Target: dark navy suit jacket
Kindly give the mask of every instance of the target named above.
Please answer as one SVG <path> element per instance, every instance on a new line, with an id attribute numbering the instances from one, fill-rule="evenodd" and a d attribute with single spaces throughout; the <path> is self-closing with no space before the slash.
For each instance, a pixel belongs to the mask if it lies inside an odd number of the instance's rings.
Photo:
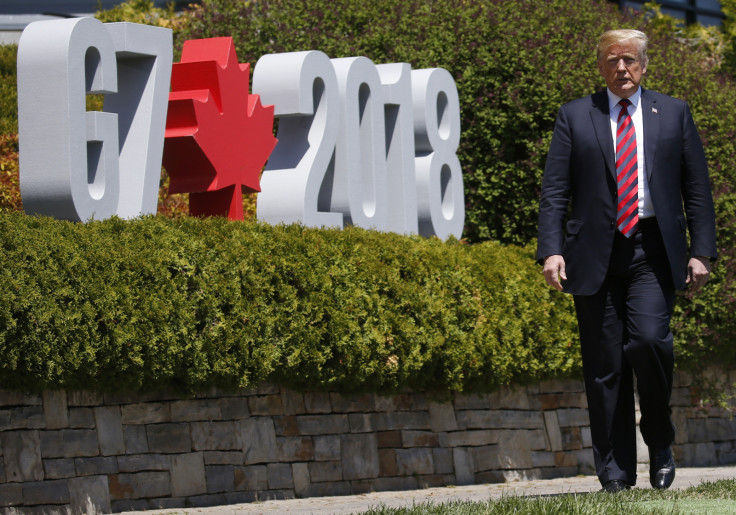
<path id="1" fill-rule="evenodd" d="M 540 204 L 537 260 L 558 253 L 565 258 L 567 280 L 562 282 L 565 292 L 580 295 L 592 295 L 600 289 L 606 274 L 614 242 L 617 196 L 615 174 L 615 152 L 612 135 L 607 93 L 603 90 L 590 96 L 572 101 L 559 110 L 545 167 Z M 690 255 L 716 258 L 715 217 L 706 161 L 702 145 L 687 103 L 660 93 L 642 88 L 641 103 L 644 137 L 645 173 L 657 221 L 663 238 L 675 288 L 684 289 L 687 275 L 688 249 L 687 230 L 690 237 Z"/>

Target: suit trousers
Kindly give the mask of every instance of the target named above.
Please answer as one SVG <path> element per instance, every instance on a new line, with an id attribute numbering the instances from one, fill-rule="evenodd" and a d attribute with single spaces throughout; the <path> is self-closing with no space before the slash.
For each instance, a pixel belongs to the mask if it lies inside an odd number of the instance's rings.
<path id="1" fill-rule="evenodd" d="M 671 421 L 670 401 L 674 363 L 673 338 L 670 328 L 675 292 L 662 238 L 655 218 L 640 220 L 638 231 L 628 239 L 617 231 L 606 279 L 595 295 L 574 297 L 580 333 L 584 376 L 590 420 L 591 437 L 597 474 L 602 484 L 612 480 L 622 480 L 633 485 L 636 481 L 636 431 L 633 375 L 636 375 L 641 415 L 640 428 L 644 442 L 652 449 L 666 449 L 674 440 L 674 427 Z"/>

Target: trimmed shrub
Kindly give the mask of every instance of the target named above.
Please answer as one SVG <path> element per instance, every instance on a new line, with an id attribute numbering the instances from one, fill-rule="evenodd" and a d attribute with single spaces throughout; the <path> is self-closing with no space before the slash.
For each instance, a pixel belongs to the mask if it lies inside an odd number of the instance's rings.
<path id="1" fill-rule="evenodd" d="M 133 221 L 111 220 L 78 224 L 12 213 L 0 216 L 0 280 L 4 286 L 0 307 L 0 387 L 38 391 L 44 388 L 90 388 L 98 390 L 170 388 L 190 392 L 213 385 L 229 388 L 254 386 L 265 379 L 298 388 L 318 389 L 392 391 L 408 387 L 428 391 L 488 391 L 500 385 L 579 373 L 580 364 L 575 324 L 568 297 L 555 294 L 543 285 L 531 258 L 533 249 L 487 243 L 472 245 L 387 234 L 353 228 L 342 231 L 188 218 L 176 222 L 156 216 Z"/>

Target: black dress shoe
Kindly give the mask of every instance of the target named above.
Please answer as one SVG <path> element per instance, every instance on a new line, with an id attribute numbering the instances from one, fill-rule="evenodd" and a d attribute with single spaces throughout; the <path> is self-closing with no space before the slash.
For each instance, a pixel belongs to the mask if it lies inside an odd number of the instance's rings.
<path id="1" fill-rule="evenodd" d="M 617 493 L 626 490 L 628 490 L 632 487 L 624 481 L 620 480 L 612 480 L 605 483 L 602 488 L 600 492 L 611 493 Z"/>
<path id="2" fill-rule="evenodd" d="M 675 477 L 675 472 L 676 466 L 672 455 L 671 448 L 667 448 L 662 450 L 656 450 L 650 449 L 650 482 L 652 487 L 656 489 L 666 489 L 670 487 Z"/>

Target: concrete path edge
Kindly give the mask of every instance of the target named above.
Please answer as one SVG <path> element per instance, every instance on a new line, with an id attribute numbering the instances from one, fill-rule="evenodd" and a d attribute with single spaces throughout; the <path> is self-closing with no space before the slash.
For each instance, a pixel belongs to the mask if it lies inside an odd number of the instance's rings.
<path id="1" fill-rule="evenodd" d="M 544 480 L 515 481 L 506 483 L 434 488 L 406 491 L 388 491 L 346 496 L 279 500 L 267 500 L 259 502 L 202 508 L 170 509 L 133 512 L 124 512 L 128 515 L 158 514 L 165 515 L 242 515 L 287 513 L 292 514 L 337 514 L 360 513 L 375 507 L 383 506 L 393 508 L 398 508 L 427 503 L 440 504 L 452 501 L 464 501 L 481 502 L 505 496 L 530 496 L 596 492 L 601 488 L 596 476 L 579 476 Z M 728 467 L 678 468 L 672 488 L 685 489 L 706 482 L 711 482 L 723 479 L 736 479 L 736 466 Z M 637 488 L 650 488 L 646 469 L 640 469 Z"/>

